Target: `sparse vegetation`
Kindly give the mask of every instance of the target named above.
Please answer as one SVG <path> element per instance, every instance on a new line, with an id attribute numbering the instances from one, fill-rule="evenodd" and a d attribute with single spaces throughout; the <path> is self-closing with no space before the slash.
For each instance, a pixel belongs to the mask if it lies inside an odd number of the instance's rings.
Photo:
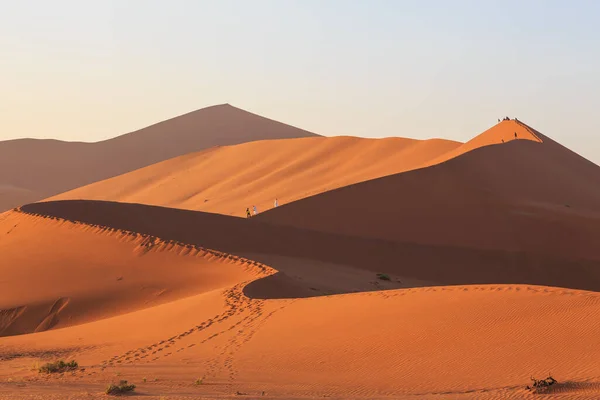
<path id="1" fill-rule="evenodd" d="M 195 385 L 202 385 L 203 383 L 203 378 L 199 378 L 195 381 Z"/>
<path id="2" fill-rule="evenodd" d="M 378 279 L 386 281 L 390 281 L 391 279 L 389 275 L 382 273 L 378 273 L 380 274 L 377 274 Z"/>
<path id="3" fill-rule="evenodd" d="M 48 373 L 46 374 L 55 373 L 61 373 L 69 371 L 75 371 L 78 367 L 78 363 L 74 360 L 67 363 L 62 360 L 52 363 L 48 363 L 38 368 L 39 373 Z"/>
<path id="4" fill-rule="evenodd" d="M 112 384 L 108 385 L 105 392 L 108 395 L 121 395 L 129 393 L 135 390 L 136 386 L 134 384 L 130 384 L 125 380 L 121 380 L 118 385 Z"/>
<path id="5" fill-rule="evenodd" d="M 550 386 L 551 386 L 557 383 L 557 381 L 549 374 L 550 375 L 546 378 L 541 380 L 539 380 L 533 377 L 529 378 L 531 379 L 533 383 L 531 386 L 527 386 L 527 389 L 533 392 L 534 393 L 542 393 L 548 390 Z"/>

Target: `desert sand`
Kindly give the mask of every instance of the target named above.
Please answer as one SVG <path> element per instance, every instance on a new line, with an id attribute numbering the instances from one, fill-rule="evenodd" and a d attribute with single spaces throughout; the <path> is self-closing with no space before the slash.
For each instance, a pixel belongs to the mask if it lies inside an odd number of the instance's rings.
<path id="1" fill-rule="evenodd" d="M 217 146 L 229 145 L 257 140 L 318 136 L 309 132 L 244 111 L 227 104 L 202 109 L 167 120 L 139 130 L 100 142 L 90 143 L 34 139 L 20 139 L 0 142 L 0 212 L 17 206 L 46 198 L 53 195 L 181 155 Z M 4 185 L 18 190 L 5 191 Z"/>
<path id="2" fill-rule="evenodd" d="M 216 148 L 179 157 L 52 197 L 48 200 L 84 199 L 105 200 L 156 205 L 231 215 L 244 216 L 246 208 L 255 205 L 259 212 L 272 208 L 276 198 L 281 205 L 337 188 L 380 177 L 418 168 L 460 147 L 462 143 L 446 140 L 417 140 L 401 138 L 371 139 L 352 137 L 318 137 L 295 139 L 260 141 Z"/>
<path id="3" fill-rule="evenodd" d="M 152 205 L 177 199 L 157 189 L 159 181 L 147 183 L 146 205 L 94 200 L 68 200 L 34 203 L 0 214 L 0 394 L 1 399 L 107 398 L 102 392 L 107 383 L 124 379 L 137 385 L 136 394 L 148 399 L 247 398 L 298 399 L 308 398 L 359 399 L 504 399 L 543 398 L 595 399 L 600 395 L 600 336 L 600 254 L 596 249 L 599 168 L 522 123 L 506 120 L 466 144 L 452 143 L 435 155 L 406 163 L 406 169 L 373 179 L 358 173 L 350 186 L 333 172 L 328 178 L 338 189 L 313 185 L 315 171 L 303 176 L 301 164 L 289 184 L 317 188 L 318 194 L 306 196 L 250 219 L 193 210 Z M 34 366 L 59 359 L 76 359 L 82 368 L 65 374 L 39 375 Z M 162 179 L 222 149 L 192 155 L 150 167 L 165 173 Z M 525 389 L 531 375 L 543 379 L 550 373 L 559 381 L 546 395 L 536 395 Z M 350 152 L 341 151 L 309 156 L 309 167 L 322 158 L 328 172 Z M 290 153 L 310 138 L 289 140 Z M 277 177 L 271 177 L 265 192 L 277 186 Z M 266 143 L 282 149 L 281 142 L 251 143 L 258 148 Z M 183 186 L 192 175 L 177 172 Z M 343 176 L 353 169 L 345 165 L 337 171 Z M 384 160 L 372 169 L 384 171 Z M 129 191 L 144 196 L 140 186 Z M 384 272 L 390 280 L 377 279 Z"/>

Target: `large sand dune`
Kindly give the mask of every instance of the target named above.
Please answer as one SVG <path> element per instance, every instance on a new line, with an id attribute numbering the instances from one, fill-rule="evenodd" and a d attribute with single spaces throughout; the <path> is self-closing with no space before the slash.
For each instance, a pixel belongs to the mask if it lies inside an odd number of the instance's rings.
<path id="1" fill-rule="evenodd" d="M 226 104 L 202 109 L 111 139 L 95 143 L 65 142 L 54 140 L 20 139 L 0 142 L 0 211 L 38 200 L 72 189 L 181 155 L 216 146 L 229 145 L 258 140 L 315 136 L 315 134 L 255 115 Z M 12 186 L 11 190 L 1 189 Z"/>
<path id="2" fill-rule="evenodd" d="M 600 168 L 541 134 L 536 132 L 536 139 L 529 133 L 534 131 L 515 121 L 505 121 L 473 140 L 489 144 L 518 132 L 518 139 L 498 144 L 479 147 L 431 167 L 381 178 L 331 191 L 271 210 L 258 216 L 258 220 L 332 233 L 397 242 L 409 242 L 471 248 L 534 252 L 574 258 L 600 259 L 597 243 L 600 239 Z"/>
<path id="3" fill-rule="evenodd" d="M 104 319 L 72 327 L 0 339 L 0 381 L 0 398 L 102 398 L 101 392 L 107 381 L 125 379 L 137 383 L 139 393 L 150 398 L 240 397 L 261 398 L 417 398 L 475 399 L 526 398 L 531 395 L 524 389 L 530 375 L 545 376 L 549 371 L 561 382 L 549 397 L 594 398 L 600 389 L 597 341 L 599 331 L 600 296 L 590 292 L 526 285 L 504 285 L 432 287 L 277 300 L 247 298 L 243 292 L 245 283 L 270 273 L 269 269 L 251 268 L 244 260 L 188 254 L 188 245 L 214 236 L 213 244 L 224 243 L 242 249 L 247 239 L 243 226 L 259 238 L 246 245 L 250 247 L 264 240 L 261 250 L 282 253 L 290 236 L 278 239 L 269 230 L 279 235 L 317 235 L 320 241 L 329 235 L 224 216 L 136 205 L 92 202 L 62 202 L 28 205 L 23 211 L 0 214 L 2 244 L 8 236 L 11 249 L 22 248 L 21 261 L 34 259 L 63 260 L 52 269 L 58 286 L 73 292 L 74 282 L 107 292 L 119 282 L 130 286 L 116 295 L 127 303 L 127 292 L 140 299 L 147 298 L 137 290 L 141 274 L 147 280 L 175 288 L 185 288 L 185 280 L 195 280 L 168 302 L 147 304 L 145 309 Z M 35 361 L 60 358 L 76 358 L 86 369 L 59 377 L 43 377 L 30 370 Z M 125 226 L 162 235 L 166 243 L 180 233 L 190 241 L 158 245 L 145 253 L 139 251 L 137 240 Z M 117 254 L 138 268 L 114 283 L 110 255 L 89 257 L 76 248 L 96 244 L 98 249 L 83 247 L 92 252 Z M 104 259 L 110 274 L 92 279 L 76 273 L 77 260 Z M 75 220 L 56 219 L 69 213 L 102 222 L 122 221 L 121 225 L 108 229 Z M 39 285 L 7 274 L 11 284 L 39 288 L 39 295 L 55 296 L 53 285 Z M 28 229 L 41 232 L 28 249 L 25 245 Z M 57 249 L 67 239 L 75 246 L 66 254 Z M 223 281 L 207 288 L 206 272 Z M 12 287 L 14 298 L 32 296 Z M 109 302 L 101 302 L 99 307 L 112 309 Z M 162 269 L 154 263 L 163 256 Z M 196 378 L 203 378 L 203 385 L 195 385 Z M 188 261 L 197 263 L 197 273 Z M 43 243 L 56 236 L 56 242 Z M 8 258 L 20 258 L 13 252 Z"/>
<path id="4" fill-rule="evenodd" d="M 65 200 L 30 204 L 0 216 L 0 399 L 103 398 L 102 389 L 108 382 L 126 379 L 138 384 L 137 393 L 149 399 L 229 398 L 442 399 L 519 399 L 540 397 L 525 390 L 531 376 L 542 378 L 551 373 L 559 382 L 543 398 L 596 399 L 600 393 L 600 348 L 596 345 L 600 330 L 600 254 L 596 245 L 600 236 L 600 196 L 598 167 L 518 121 L 505 121 L 465 144 L 455 144 L 419 160 L 404 169 L 422 168 L 330 190 L 326 183 L 347 184 L 339 177 L 348 174 L 354 182 L 369 178 L 369 173 L 350 174 L 352 162 L 337 171 L 331 161 L 320 174 L 335 170 L 320 182 L 318 169 L 303 177 L 301 162 L 296 173 L 286 165 L 295 183 L 313 180 L 309 186 L 321 194 L 299 200 L 249 219 L 190 210 L 96 200 Z M 149 184 L 131 187 L 139 202 L 162 195 L 156 188 L 173 170 L 182 181 L 185 157 L 149 167 L 165 173 L 157 182 L 148 171 Z M 83 368 L 65 375 L 45 376 L 31 370 L 33 364 L 61 358 L 76 358 Z M 304 140 L 310 167 L 324 155 L 310 149 L 331 145 L 343 155 L 354 139 L 342 138 L 314 146 L 306 139 L 290 141 L 290 155 Z M 192 170 L 201 157 L 212 157 L 212 163 L 227 160 L 244 146 L 232 146 L 219 159 L 219 149 L 188 157 Z M 372 155 L 373 170 L 382 171 L 397 163 L 389 154 L 389 165 Z M 277 175 L 265 180 L 265 192 L 277 187 Z M 176 196 L 165 195 L 160 201 L 177 203 Z M 377 273 L 387 273 L 389 280 L 377 279 Z M 378 155 L 388 148 L 374 146 Z"/>
<path id="5" fill-rule="evenodd" d="M 245 219 L 215 214 L 135 204 L 94 201 L 78 201 L 74 200 L 30 204 L 21 208 L 27 213 L 56 217 L 72 221 L 130 231 L 179 242 L 203 246 L 263 262 L 282 272 L 281 281 L 275 281 L 269 286 L 269 278 L 256 287 L 249 285 L 249 294 L 254 297 L 300 297 L 322 293 L 340 293 L 346 291 L 365 290 L 365 284 L 373 290 L 380 287 L 370 284 L 377 272 L 388 273 L 403 283 L 400 287 L 430 284 L 523 283 L 565 287 L 589 290 L 600 290 L 600 261 L 597 256 L 587 258 L 577 253 L 567 253 L 558 249 L 540 253 L 537 248 L 497 249 L 394 241 L 307 230 L 299 228 L 262 222 L 259 218 Z M 358 270 L 369 273 L 361 286 L 336 291 L 335 283 L 320 280 L 324 268 L 332 273 L 332 282 L 347 274 L 340 266 L 352 268 L 351 276 Z M 324 263 L 311 277 L 306 276 L 302 268 L 298 268 L 298 260 L 305 260 L 305 264 Z M 310 286 L 319 290 L 307 292 Z M 540 229 L 546 229 L 547 225 L 538 225 Z M 544 232 L 537 232 L 543 238 Z"/>
<path id="6" fill-rule="evenodd" d="M 229 215 L 245 216 L 245 208 L 256 205 L 260 211 L 273 207 L 275 197 L 282 204 L 344 186 L 421 167 L 462 145 L 457 142 L 436 139 L 423 141 L 403 138 L 371 139 L 352 137 L 318 137 L 254 142 L 212 149 L 198 153 L 186 155 L 55 196 L 50 200 L 79 199 L 105 200 L 149 204 L 219 213 Z"/>
<path id="7" fill-rule="evenodd" d="M 69 223 L 48 219 L 44 220 L 21 213 L 10 212 L 0 215 L 0 294 L 0 336 L 47 330 L 101 319 L 235 284 L 265 274 L 254 264 L 238 258 L 231 259 L 217 252 L 196 246 L 187 246 L 133 233 L 104 228 Z"/>

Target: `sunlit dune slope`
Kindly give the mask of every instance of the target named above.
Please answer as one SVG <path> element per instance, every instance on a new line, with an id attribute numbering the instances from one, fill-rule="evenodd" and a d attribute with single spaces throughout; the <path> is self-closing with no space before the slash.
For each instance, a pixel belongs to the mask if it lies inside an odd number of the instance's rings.
<path id="1" fill-rule="evenodd" d="M 318 136 L 309 132 L 253 114 L 229 105 L 225 104 L 202 109 L 158 123 L 140 130 L 97 143 L 66 142 L 55 140 L 21 139 L 0 142 L 0 186 L 10 186 L 20 188 L 34 194 L 26 202 L 36 201 L 72 189 L 124 173 L 174 157 L 216 146 L 237 144 L 257 140 Z M 0 192 L 0 212 L 25 203 L 21 197 L 2 198 Z"/>
<path id="2" fill-rule="evenodd" d="M 380 240 L 483 249 L 499 249 L 516 252 L 521 251 L 579 259 L 600 259 L 597 243 L 600 239 L 600 168 L 541 134 L 526 127 L 541 140 L 513 140 L 506 143 L 481 147 L 431 167 L 386 177 L 342 188 L 295 202 L 259 215 L 257 219 L 261 221 L 333 233 Z M 526 135 L 520 130 L 525 125 L 512 121 L 505 121 L 474 140 L 486 143 L 516 130 L 519 138 Z M 540 274 L 549 273 L 540 269 Z"/>
<path id="3" fill-rule="evenodd" d="M 494 249 L 394 241 L 314 231 L 263 222 L 258 218 L 245 219 L 221 215 L 144 205 L 95 201 L 59 201 L 33 204 L 22 207 L 24 212 L 63 218 L 67 220 L 131 231 L 209 248 L 250 258 L 264 263 L 281 272 L 275 277 L 259 280 L 249 285 L 245 290 L 250 296 L 263 298 L 284 297 L 304 297 L 312 295 L 380 289 L 375 273 L 390 273 L 394 287 L 484 283 L 525 283 L 593 290 L 600 290 L 600 261 L 596 258 L 583 258 L 578 254 L 565 251 L 565 247 L 540 252 L 533 246 L 515 250 L 498 248 Z M 591 252 L 595 249 L 590 242 L 581 241 L 580 246 Z M 544 232 L 537 232 L 542 239 Z"/>
<path id="4" fill-rule="evenodd" d="M 38 331 L 96 320 L 155 305 L 253 279 L 261 273 L 259 268 L 243 260 L 235 259 L 199 247 L 167 242 L 133 233 L 39 218 L 16 212 L 0 214 L 0 336 Z"/>
<path id="5" fill-rule="evenodd" d="M 245 216 L 245 209 L 255 204 L 260 212 L 273 206 L 276 197 L 281 205 L 312 195 L 366 180 L 417 168 L 461 146 L 458 142 L 436 139 L 423 141 L 403 138 L 367 139 L 352 137 L 319 137 L 255 142 L 211 149 L 198 153 L 186 155 L 55 196 L 51 200 L 76 199 L 90 199 L 140 203 L 211 212 L 230 215 Z"/>
<path id="6" fill-rule="evenodd" d="M 600 390 L 597 337 L 600 333 L 600 297 L 593 293 L 541 287 L 497 285 L 424 288 L 383 292 L 363 293 L 295 300 L 252 300 L 244 297 L 237 288 L 207 293 L 118 317 L 66 329 L 1 339 L 0 357 L 6 359 L 0 368 L 0 377 L 19 370 L 38 354 L 67 354 L 86 366 L 86 370 L 64 380 L 78 383 L 75 390 L 85 381 L 91 393 L 116 374 L 137 384 L 137 391 L 151 396 L 166 395 L 172 399 L 208 396 L 232 398 L 237 392 L 258 398 L 266 394 L 267 398 L 377 398 L 520 399 L 532 396 L 525 388 L 530 376 L 545 377 L 550 372 L 561 383 L 543 397 L 593 398 Z M 11 358 L 20 352 L 31 355 L 26 358 Z M 199 375 L 203 378 L 203 385 L 192 385 Z M 35 389 L 34 384 L 28 384 L 20 393 Z M 70 385 L 63 385 L 61 393 L 68 393 Z"/>

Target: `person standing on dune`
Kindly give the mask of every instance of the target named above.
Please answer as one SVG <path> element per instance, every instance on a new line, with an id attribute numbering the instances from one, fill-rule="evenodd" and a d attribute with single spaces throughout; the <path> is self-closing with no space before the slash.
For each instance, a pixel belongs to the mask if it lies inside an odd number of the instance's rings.
<path id="1" fill-rule="evenodd" d="M 278 202 L 277 197 L 274 202 L 274 206 L 275 208 L 278 207 Z"/>
<path id="2" fill-rule="evenodd" d="M 257 214 L 257 209 L 255 205 L 253 207 L 253 213 L 255 217 Z"/>
<path id="3" fill-rule="evenodd" d="M 246 215 L 248 219 L 249 217 L 250 219 L 251 215 L 249 208 L 246 209 Z"/>

